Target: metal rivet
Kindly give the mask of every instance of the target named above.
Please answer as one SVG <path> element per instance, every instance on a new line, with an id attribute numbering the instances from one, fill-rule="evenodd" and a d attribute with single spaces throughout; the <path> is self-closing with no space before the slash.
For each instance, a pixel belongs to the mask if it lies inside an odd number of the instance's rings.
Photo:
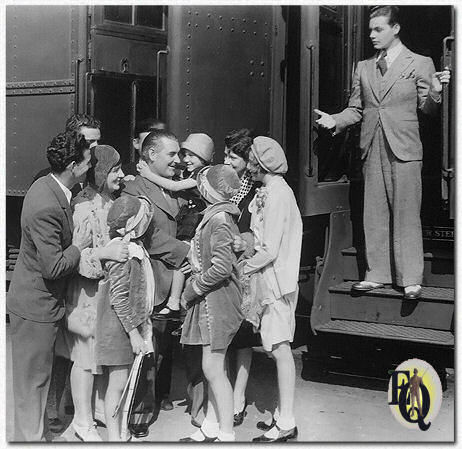
<path id="1" fill-rule="evenodd" d="M 234 28 L 231 28 L 231 32 L 234 32 Z"/>
<path id="2" fill-rule="evenodd" d="M 249 73 L 250 76 L 254 76 L 254 72 L 253 71 Z"/>
<path id="3" fill-rule="evenodd" d="M 223 30 L 223 27 L 218 28 L 221 30 Z"/>
<path id="4" fill-rule="evenodd" d="M 264 75 L 264 72 L 262 72 L 260 73 L 261 77 L 264 77 L 265 73 Z"/>
<path id="5" fill-rule="evenodd" d="M 189 33 L 188 38 L 191 38 L 191 34 L 190 35 Z"/>
<path id="6" fill-rule="evenodd" d="M 190 93 L 188 92 L 187 91 L 186 96 L 190 96 Z"/>
<path id="7" fill-rule="evenodd" d="M 206 25 L 208 26 L 205 28 L 210 29 L 210 25 Z"/>
<path id="8" fill-rule="evenodd" d="M 209 17 L 210 19 L 211 15 L 210 12 L 209 14 L 208 12 L 207 17 Z"/>
<path id="9" fill-rule="evenodd" d="M 188 72 L 186 73 L 190 73 L 190 69 L 185 70 Z"/>
<path id="10" fill-rule="evenodd" d="M 198 26 L 197 22 L 195 25 L 196 29 Z"/>
<path id="11" fill-rule="evenodd" d="M 222 20 L 223 17 L 221 16 L 219 16 L 219 20 Z"/>
<path id="12" fill-rule="evenodd" d="M 262 66 L 266 65 L 265 64 L 264 61 L 261 61 L 260 64 Z"/>
<path id="13" fill-rule="evenodd" d="M 191 59 L 189 56 L 187 59 L 188 62 L 192 60 Z"/>
<path id="14" fill-rule="evenodd" d="M 233 17 L 231 17 L 231 21 L 234 21 L 236 19 Z"/>
<path id="15" fill-rule="evenodd" d="M 247 30 L 242 30 L 242 34 L 243 32 L 245 35 L 246 31 Z"/>
<path id="16" fill-rule="evenodd" d="M 257 20 L 254 20 L 253 23 L 256 24 L 257 24 Z"/>
<path id="17" fill-rule="evenodd" d="M 188 105 L 186 105 L 186 108 L 189 109 L 191 107 Z"/>
<path id="18" fill-rule="evenodd" d="M 189 87 L 190 83 L 188 80 L 186 83 Z"/>
<path id="19" fill-rule="evenodd" d="M 191 48 L 191 46 L 188 45 L 187 48 L 189 51 Z"/>
<path id="20" fill-rule="evenodd" d="M 200 14 L 199 13 L 197 10 L 195 13 L 196 16 Z"/>
<path id="21" fill-rule="evenodd" d="M 246 18 L 243 18 L 242 21 L 245 22 L 246 22 Z"/>
<path id="22" fill-rule="evenodd" d="M 250 60 L 250 64 L 253 65 L 254 63 L 254 61 L 252 60 Z"/>
<path id="23" fill-rule="evenodd" d="M 255 32 L 252 33 L 255 35 L 257 35 L 257 33 Z"/>
<path id="24" fill-rule="evenodd" d="M 187 22 L 189 23 L 186 25 L 191 26 L 191 22 Z"/>
<path id="25" fill-rule="evenodd" d="M 190 10 L 188 10 L 188 14 L 191 15 L 192 13 L 192 11 Z"/>

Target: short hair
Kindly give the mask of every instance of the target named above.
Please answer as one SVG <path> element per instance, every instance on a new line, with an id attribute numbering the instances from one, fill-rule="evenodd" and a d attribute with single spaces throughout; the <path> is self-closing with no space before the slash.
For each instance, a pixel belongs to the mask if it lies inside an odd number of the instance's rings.
<path id="1" fill-rule="evenodd" d="M 83 136 L 74 132 L 65 132 L 59 134 L 52 139 L 47 149 L 46 155 L 51 168 L 51 171 L 55 173 L 62 173 L 71 162 L 81 163 L 84 158 L 84 151 L 90 147 Z"/>
<path id="2" fill-rule="evenodd" d="M 81 127 L 87 127 L 91 128 L 100 129 L 101 125 L 101 122 L 92 116 L 85 114 L 73 114 L 66 122 L 66 132 L 78 132 Z"/>
<path id="3" fill-rule="evenodd" d="M 249 157 L 250 148 L 253 142 L 252 131 L 246 128 L 243 128 L 238 130 L 234 130 L 230 132 L 225 136 L 224 141 L 226 147 L 247 162 Z"/>
<path id="4" fill-rule="evenodd" d="M 156 153 L 162 149 L 160 145 L 161 139 L 164 138 L 172 140 L 178 142 L 178 138 L 172 133 L 166 130 L 155 129 L 148 134 L 144 140 L 142 146 L 141 157 L 142 155 L 143 160 L 148 161 L 149 159 L 149 150 L 153 149 Z"/>
<path id="5" fill-rule="evenodd" d="M 382 16 L 388 17 L 388 23 L 391 27 L 396 24 L 400 24 L 399 13 L 399 7 L 395 6 L 375 6 L 371 8 L 370 15 L 370 19 L 377 17 Z"/>
<path id="6" fill-rule="evenodd" d="M 139 135 L 140 133 L 149 132 L 155 130 L 165 130 L 166 128 L 166 124 L 158 119 L 153 117 L 149 117 L 137 122 L 135 129 L 135 134 Z"/>

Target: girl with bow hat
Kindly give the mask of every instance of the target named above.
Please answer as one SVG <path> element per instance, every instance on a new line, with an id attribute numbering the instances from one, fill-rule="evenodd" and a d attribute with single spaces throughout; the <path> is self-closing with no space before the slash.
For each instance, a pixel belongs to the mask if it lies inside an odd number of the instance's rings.
<path id="1" fill-rule="evenodd" d="M 98 312 L 101 317 L 101 324 L 97 330 L 97 338 L 96 359 L 98 364 L 108 370 L 108 384 L 105 396 L 105 415 L 109 441 L 121 441 L 121 422 L 120 415 L 113 416 L 122 395 L 135 354 L 153 352 L 151 315 L 154 303 L 155 282 L 149 256 L 141 240 L 149 227 L 153 214 L 151 203 L 147 198 L 126 195 L 115 200 L 108 213 L 107 220 L 111 242 L 125 242 L 128 246 L 128 259 L 124 261 L 109 261 L 105 264 L 109 293 L 104 299 Z"/>

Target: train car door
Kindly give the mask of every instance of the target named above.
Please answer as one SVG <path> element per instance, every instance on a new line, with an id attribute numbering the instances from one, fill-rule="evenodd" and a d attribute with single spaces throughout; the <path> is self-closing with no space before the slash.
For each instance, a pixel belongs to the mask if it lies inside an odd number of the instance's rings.
<path id="1" fill-rule="evenodd" d="M 345 6 L 301 6 L 300 64 L 300 119 L 299 188 L 300 206 L 305 216 L 314 216 L 349 209 L 349 184 L 351 159 L 355 155 L 348 151 L 345 135 L 333 139 L 317 127 L 315 121 L 318 117 L 313 111 L 314 107 L 330 114 L 342 110 L 348 100 L 351 78 L 351 74 L 355 61 L 359 58 L 358 41 L 355 36 L 360 18 L 361 9 Z"/>
<path id="2" fill-rule="evenodd" d="M 166 84 L 165 59 L 167 39 L 167 6 L 159 6 L 111 5 L 113 6 L 90 6 L 89 49 L 90 69 L 87 73 L 86 110 L 101 121 L 102 142 L 112 145 L 119 151 L 123 163 L 134 160 L 134 150 L 132 146 L 136 122 L 151 116 L 166 121 Z"/>

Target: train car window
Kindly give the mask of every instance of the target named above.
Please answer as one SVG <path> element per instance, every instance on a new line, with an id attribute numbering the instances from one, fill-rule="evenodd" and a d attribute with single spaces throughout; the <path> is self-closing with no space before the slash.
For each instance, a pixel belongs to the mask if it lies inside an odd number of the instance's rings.
<path id="1" fill-rule="evenodd" d="M 127 24 L 132 24 L 132 6 L 104 6 L 104 20 Z"/>
<path id="2" fill-rule="evenodd" d="M 148 27 L 155 28 L 160 30 L 164 30 L 164 16 L 165 6 L 137 6 L 135 12 L 135 25 L 145 26 Z"/>

